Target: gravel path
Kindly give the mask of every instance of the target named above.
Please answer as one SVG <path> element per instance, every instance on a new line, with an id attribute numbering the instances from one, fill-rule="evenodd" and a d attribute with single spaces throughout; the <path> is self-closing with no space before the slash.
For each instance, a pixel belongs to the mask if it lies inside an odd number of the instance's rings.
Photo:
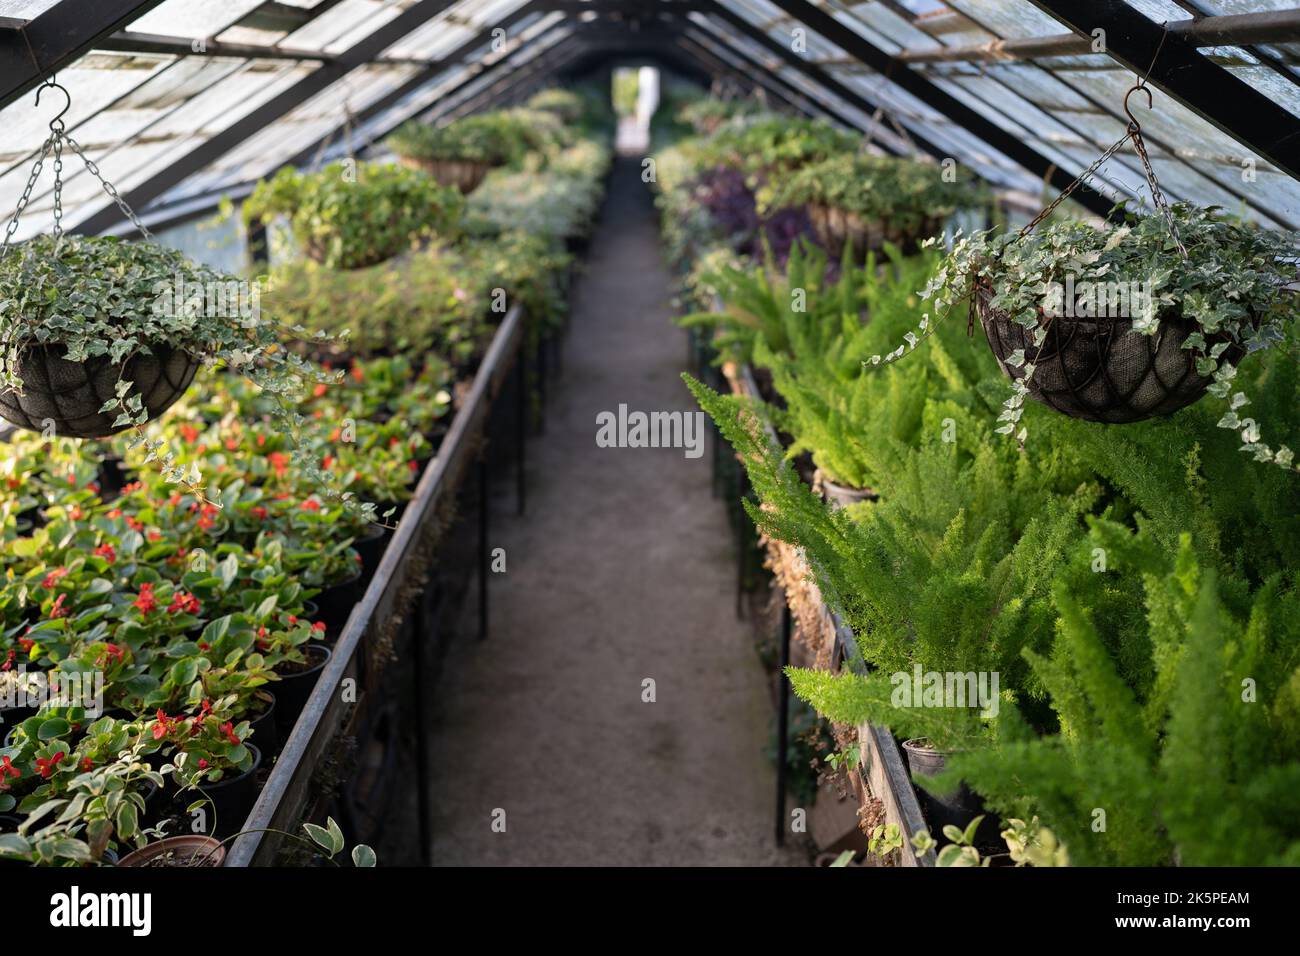
<path id="1" fill-rule="evenodd" d="M 670 279 L 661 261 L 655 212 L 637 160 L 625 157 L 616 166 L 602 223 L 592 241 L 587 272 L 575 284 L 575 312 L 566 345 L 564 374 L 549 396 L 545 437 L 528 445 L 529 510 L 515 519 L 510 482 L 502 482 L 494 509 L 492 545 L 506 550 L 507 572 L 492 577 L 492 632 L 486 644 L 461 639 L 448 652 L 433 708 L 434 863 L 439 865 L 806 865 L 800 850 L 776 851 L 772 836 L 773 767 L 764 754 L 771 714 L 764 677 L 745 624 L 734 617 L 734 563 L 724 506 L 710 495 L 710 454 L 692 459 L 675 448 L 601 448 L 596 445 L 597 413 L 628 410 L 692 412 L 695 407 L 678 374 L 688 361 L 685 335 L 671 324 Z M 655 681 L 655 702 L 642 702 L 644 679 Z M 505 832 L 494 832 L 493 821 L 504 811 Z"/>

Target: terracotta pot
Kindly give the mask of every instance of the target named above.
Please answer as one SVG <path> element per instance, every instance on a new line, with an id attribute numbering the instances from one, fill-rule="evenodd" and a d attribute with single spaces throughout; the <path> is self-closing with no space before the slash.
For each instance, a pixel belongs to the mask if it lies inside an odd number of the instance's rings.
<path id="1" fill-rule="evenodd" d="M 123 867 L 177 867 L 198 866 L 215 868 L 222 866 L 227 850 L 215 838 L 201 835 L 182 835 L 162 839 L 133 851 L 120 859 L 116 865 Z"/>
<path id="2" fill-rule="evenodd" d="M 837 510 L 861 502 L 878 500 L 878 494 L 869 488 L 857 488 L 839 484 L 828 479 L 823 475 L 820 480 L 824 500 Z"/>
<path id="3" fill-rule="evenodd" d="M 887 241 L 897 245 L 905 254 L 915 251 L 921 241 L 939 232 L 943 228 L 944 219 L 939 217 L 927 217 L 915 228 L 906 229 L 876 220 L 866 220 L 857 213 L 837 207 L 819 203 L 810 203 L 807 208 L 810 222 L 819 242 L 828 253 L 838 258 L 844 255 L 850 242 L 855 262 L 864 262 L 869 252 L 879 252 Z"/>
<path id="4" fill-rule="evenodd" d="M 113 397 L 120 378 L 133 382 L 133 393 L 140 396 L 150 420 L 162 414 L 186 392 L 199 365 L 187 352 L 164 345 L 151 344 L 152 354 L 135 356 L 122 363 L 112 363 L 107 356 L 94 356 L 83 362 L 72 362 L 63 357 L 63 346 L 34 345 L 26 349 L 18 364 L 18 376 L 23 382 L 22 392 L 0 392 L 0 417 L 23 429 L 39 432 L 51 421 L 57 436 L 79 438 L 104 438 L 131 426 L 113 426 L 117 414 L 100 412 L 100 408 Z"/>
<path id="5" fill-rule="evenodd" d="M 429 160 L 404 157 L 400 160 L 403 165 L 421 170 L 429 174 L 442 186 L 456 188 L 463 194 L 468 194 L 479 186 L 491 168 L 487 162 L 453 159 Z"/>

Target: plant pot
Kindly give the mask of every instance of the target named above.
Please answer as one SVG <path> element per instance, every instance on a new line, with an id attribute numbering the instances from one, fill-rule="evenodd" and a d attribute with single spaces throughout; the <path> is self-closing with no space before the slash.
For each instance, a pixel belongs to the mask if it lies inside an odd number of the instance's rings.
<path id="1" fill-rule="evenodd" d="M 914 787 L 928 824 L 938 840 L 943 827 L 950 824 L 964 830 L 974 818 L 986 812 L 982 799 L 962 782 L 954 792 L 944 795 L 937 795 L 922 787 Z M 925 739 L 909 739 L 902 743 L 909 774 L 914 777 L 934 777 L 944 771 L 951 752 L 935 750 Z M 1000 847 L 998 821 L 991 815 L 987 815 L 977 831 L 976 844 L 982 847 Z"/>
<path id="2" fill-rule="evenodd" d="M 824 500 L 837 510 L 866 501 L 877 501 L 879 496 L 871 488 L 857 488 L 839 484 L 828 479 L 823 475 L 820 481 Z"/>
<path id="3" fill-rule="evenodd" d="M 183 835 L 165 838 L 133 851 L 122 858 L 117 865 L 123 867 L 183 867 L 198 866 L 208 868 L 221 867 L 227 851 L 215 838 L 201 835 Z"/>
<path id="4" fill-rule="evenodd" d="M 819 242 L 828 253 L 836 258 L 842 258 L 850 242 L 855 262 L 864 262 L 869 252 L 879 252 L 886 242 L 896 244 L 904 254 L 916 251 L 922 240 L 942 230 L 944 219 L 939 217 L 925 217 L 916 227 L 904 228 L 877 220 L 866 220 L 856 212 L 820 203 L 810 203 L 807 208 L 810 223 Z"/>
<path id="5" fill-rule="evenodd" d="M 186 351 L 154 343 L 153 354 L 133 356 L 124 363 L 112 363 L 107 356 L 93 356 L 84 362 L 72 362 L 61 356 L 62 346 L 33 345 L 27 348 L 18 364 L 18 375 L 23 383 L 23 391 L 0 393 L 0 417 L 21 428 L 40 433 L 49 421 L 59 437 L 104 438 L 132 426 L 113 426 L 117 414 L 100 412 L 100 408 L 115 396 L 116 384 L 121 378 L 133 382 L 133 394 L 140 395 L 150 420 L 162 414 L 186 392 L 199 365 Z"/>
<path id="6" fill-rule="evenodd" d="M 319 608 L 319 619 L 326 624 L 328 634 L 336 639 L 341 632 L 354 606 L 362 594 L 361 582 L 362 572 L 358 567 L 347 579 L 323 590 L 314 598 Z"/>
<path id="7" fill-rule="evenodd" d="M 452 159 L 428 160 L 402 157 L 400 161 L 403 165 L 426 172 L 442 186 L 457 188 L 463 195 L 470 193 L 479 186 L 491 168 L 487 162 Z"/>
<path id="8" fill-rule="evenodd" d="M 101 500 L 106 501 L 118 497 L 127 484 L 133 480 L 133 475 L 128 469 L 124 468 L 122 459 L 114 457 L 110 457 L 102 460 L 99 465 L 98 472 Z"/>
<path id="9" fill-rule="evenodd" d="M 367 579 L 373 575 L 386 548 L 391 532 L 386 528 L 380 525 L 369 525 L 365 533 L 359 537 L 353 542 L 353 546 L 362 557 L 362 574 Z"/>
<path id="10" fill-rule="evenodd" d="M 281 749 L 283 740 L 276 721 L 277 699 L 274 694 L 270 694 L 271 700 L 265 710 L 255 718 L 249 721 L 249 728 L 252 736 L 261 752 L 270 760 L 277 756 Z"/>
<path id="11" fill-rule="evenodd" d="M 253 764 L 248 770 L 234 777 L 227 776 L 215 783 L 204 783 L 200 785 L 201 793 L 190 788 L 177 795 L 175 804 L 183 812 L 185 807 L 204 797 L 211 800 L 212 806 L 205 808 L 209 814 L 206 821 L 210 829 L 215 820 L 215 832 L 209 829 L 209 835 L 222 839 L 241 831 L 256 801 L 258 789 L 257 773 L 262 762 L 262 752 L 256 745 L 249 743 L 247 747 L 253 754 Z M 192 818 L 185 813 L 187 824 Z"/>
<path id="12" fill-rule="evenodd" d="M 976 294 L 977 311 L 991 349 L 1003 373 L 1014 382 L 1024 378 L 1024 367 L 1009 366 L 1005 360 L 1019 349 L 1037 367 L 1029 384 L 1029 397 L 1073 418 L 1113 424 L 1128 423 L 1171 414 L 1199 399 L 1213 381 L 1197 373 L 1195 352 L 1181 346 L 1198 327 L 1175 311 L 1161 311 L 1159 331 L 1153 337 L 1133 330 L 1131 318 L 1051 318 L 1041 347 L 1033 344 L 1033 330 L 1019 324 L 1008 313 L 990 306 L 993 289 L 981 285 Z M 1219 361 L 1237 365 L 1245 350 L 1231 342 Z M 1226 340 L 1207 337 L 1207 347 Z"/>
<path id="13" fill-rule="evenodd" d="M 301 670 L 281 674 L 281 679 L 275 684 L 277 705 L 275 719 L 280 739 L 287 741 L 295 724 L 314 688 L 319 674 L 332 655 L 330 649 L 320 644 L 306 645 L 307 666 Z"/>

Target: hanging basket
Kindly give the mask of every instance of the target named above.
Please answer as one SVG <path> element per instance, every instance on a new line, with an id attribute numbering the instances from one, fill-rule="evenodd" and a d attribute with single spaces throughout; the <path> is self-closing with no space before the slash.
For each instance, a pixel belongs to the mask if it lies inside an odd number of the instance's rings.
<path id="1" fill-rule="evenodd" d="M 429 174 L 440 186 L 457 188 L 463 195 L 469 194 L 479 186 L 492 167 L 488 162 L 453 159 L 432 160 L 401 157 L 401 163 L 406 166 L 418 169 Z"/>
<path id="2" fill-rule="evenodd" d="M 907 229 L 876 220 L 867 220 L 857 213 L 840 207 L 819 203 L 809 203 L 807 210 L 814 233 L 824 249 L 836 258 L 842 258 L 850 242 L 855 260 L 860 263 L 872 252 L 879 252 L 887 241 L 896 245 L 906 254 L 916 251 L 921 241 L 941 231 L 945 220 L 941 217 L 926 217 L 915 227 Z"/>
<path id="3" fill-rule="evenodd" d="M 1019 349 L 1036 367 L 1028 386 L 1031 398 L 1073 418 L 1113 424 L 1129 423 L 1171 414 L 1201 398 L 1212 380 L 1197 373 L 1195 350 L 1182 348 L 1185 339 L 1200 328 L 1173 308 L 1159 312 L 1159 330 L 1152 336 L 1133 330 L 1131 318 L 1055 317 L 1048 321 L 1046 337 L 1040 347 L 1034 344 L 1033 332 L 1004 311 L 991 306 L 992 289 L 983 284 L 976 289 L 976 307 L 988 341 L 1002 371 L 1014 382 L 1024 378 L 1024 367 L 1009 366 L 1006 359 Z M 1222 359 L 1235 365 L 1246 352 L 1240 345 L 1230 341 Z"/>
<path id="4" fill-rule="evenodd" d="M 16 371 L 24 386 L 21 391 L 0 392 L 0 417 L 21 428 L 42 433 L 50 421 L 57 436 L 77 438 L 105 438 L 132 426 L 113 426 L 117 413 L 103 413 L 99 409 L 115 396 L 118 380 L 132 382 L 131 394 L 139 395 L 150 420 L 163 413 L 185 393 L 193 379 L 199 364 L 187 352 L 164 345 L 152 345 L 152 354 L 138 354 L 121 363 L 114 363 L 106 356 L 97 356 L 80 363 L 62 357 L 63 346 L 34 345 L 26 349 Z"/>

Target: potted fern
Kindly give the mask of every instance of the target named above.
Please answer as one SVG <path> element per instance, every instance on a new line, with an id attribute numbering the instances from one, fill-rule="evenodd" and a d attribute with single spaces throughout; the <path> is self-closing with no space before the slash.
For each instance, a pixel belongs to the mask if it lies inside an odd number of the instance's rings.
<path id="1" fill-rule="evenodd" d="M 846 152 L 805 166 L 760 196 L 760 212 L 806 205 L 814 232 L 825 249 L 838 259 L 855 250 L 859 258 L 892 242 L 908 252 L 914 251 L 921 240 L 940 232 L 946 219 L 958 209 L 977 205 L 983 200 L 983 194 L 970 183 L 949 182 L 940 166 L 902 158 Z"/>
<path id="2" fill-rule="evenodd" d="M 413 171 L 393 164 L 359 164 L 350 161 L 334 163 L 309 174 L 288 166 L 257 186 L 242 208 L 245 225 L 265 224 L 280 216 L 286 217 L 298 248 L 309 259 L 333 269 L 354 270 L 379 263 L 434 236 L 454 236 L 463 210 L 460 195 Z"/>

